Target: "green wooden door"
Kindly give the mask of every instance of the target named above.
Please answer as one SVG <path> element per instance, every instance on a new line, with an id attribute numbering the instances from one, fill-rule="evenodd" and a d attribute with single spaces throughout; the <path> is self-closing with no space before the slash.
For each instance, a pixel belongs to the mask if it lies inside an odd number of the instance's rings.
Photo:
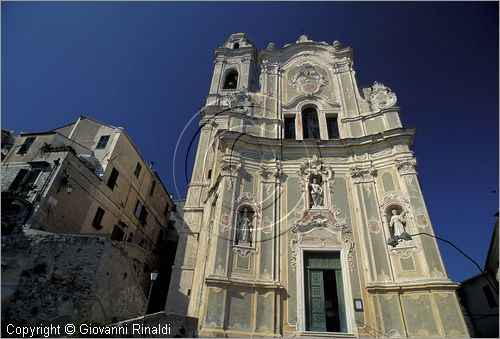
<path id="1" fill-rule="evenodd" d="M 309 274 L 308 278 L 309 282 L 309 298 L 308 302 L 309 306 L 310 331 L 317 331 L 326 332 L 325 304 L 324 297 L 324 291 L 323 270 L 308 270 Z"/>

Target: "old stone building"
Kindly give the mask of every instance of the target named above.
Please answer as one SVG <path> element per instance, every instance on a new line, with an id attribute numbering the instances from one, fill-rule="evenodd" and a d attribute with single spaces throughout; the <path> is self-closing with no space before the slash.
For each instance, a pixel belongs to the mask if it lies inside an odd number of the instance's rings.
<path id="1" fill-rule="evenodd" d="M 86 117 L 80 117 L 76 122 L 45 132 L 21 133 L 2 162 L 2 332 L 5 336 L 5 327 L 9 322 L 34 326 L 42 324 L 64 325 L 69 322 L 96 321 L 108 323 L 144 315 L 147 307 L 150 312 L 163 309 L 168 291 L 160 286 L 168 285 L 177 243 L 178 234 L 170 224 L 170 215 L 175 205 L 155 170 L 145 161 L 132 141 L 124 130 Z M 159 274 L 149 302 L 150 272 L 158 269 Z"/>
<path id="2" fill-rule="evenodd" d="M 108 125 L 86 117 L 81 117 L 75 122 L 47 132 L 27 133 L 21 134 L 2 163 L 2 231 L 6 234 L 17 228 L 34 229 L 58 233 L 107 236 L 114 240 L 132 242 L 149 249 L 164 245 L 171 211 L 174 205 L 170 196 L 155 170 L 145 161 L 132 141 L 123 129 Z"/>
<path id="3" fill-rule="evenodd" d="M 384 337 L 464 337 L 468 335 L 456 294 L 457 284 L 448 279 L 421 191 L 413 151 L 415 129 L 404 126 L 401 121 L 395 92 L 380 82 L 359 91 L 353 67 L 353 50 L 338 43 L 315 42 L 304 36 L 280 49 L 271 42 L 266 50 L 258 51 L 248 36 L 239 33 L 232 35 L 215 53 L 214 71 L 206 104 L 201 111 L 201 131 L 195 164 L 184 208 L 185 231 L 182 235 L 172 278 L 166 311 L 186 313 L 199 319 L 200 336 L 283 336 L 330 335 Z"/>

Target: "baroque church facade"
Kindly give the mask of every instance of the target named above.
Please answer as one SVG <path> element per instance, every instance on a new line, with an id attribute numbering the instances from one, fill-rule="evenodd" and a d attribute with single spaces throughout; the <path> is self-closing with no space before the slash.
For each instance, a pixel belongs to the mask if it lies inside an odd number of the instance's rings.
<path id="1" fill-rule="evenodd" d="M 350 337 L 467 337 L 468 333 L 455 291 L 459 286 L 447 277 L 422 194 L 416 170 L 416 160 L 412 150 L 416 129 L 402 126 L 395 92 L 379 82 L 359 92 L 353 67 L 353 50 L 338 43 L 314 42 L 304 35 L 294 43 L 278 48 L 272 43 L 264 50 L 258 51 L 249 37 L 242 33 L 233 34 L 215 53 L 214 70 L 206 105 L 201 110 L 199 146 L 184 208 L 184 226 L 172 275 L 166 310 L 198 318 L 199 335 L 239 337 L 328 335 Z"/>

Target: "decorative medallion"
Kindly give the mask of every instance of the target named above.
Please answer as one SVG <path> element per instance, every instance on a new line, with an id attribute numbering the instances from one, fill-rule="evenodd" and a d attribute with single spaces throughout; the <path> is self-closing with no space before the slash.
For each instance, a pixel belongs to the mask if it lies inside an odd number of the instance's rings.
<path id="1" fill-rule="evenodd" d="M 262 232 L 266 235 L 268 235 L 272 233 L 272 228 L 273 224 L 271 220 L 266 216 L 263 221 L 262 226 Z"/>
<path id="2" fill-rule="evenodd" d="M 253 104 L 251 97 L 249 94 L 247 89 L 244 88 L 229 96 L 227 100 L 231 112 L 238 113 L 245 113 L 250 114 L 249 107 L 251 107 Z"/>
<path id="3" fill-rule="evenodd" d="M 381 229 L 379 220 L 377 218 L 373 217 L 372 217 L 369 222 L 369 228 L 371 232 L 377 234 L 379 233 Z"/>
<path id="4" fill-rule="evenodd" d="M 300 68 L 299 73 L 292 77 L 290 81 L 293 87 L 298 89 L 301 92 L 308 95 L 318 94 L 322 89 L 328 82 L 326 78 L 317 72 L 313 65 L 307 63 L 303 63 Z"/>
<path id="5" fill-rule="evenodd" d="M 373 110 L 379 110 L 388 108 L 393 106 L 396 104 L 397 98 L 396 94 L 391 91 L 392 90 L 381 83 L 375 82 L 374 83 L 371 88 L 372 89 L 369 100 L 371 104 Z"/>

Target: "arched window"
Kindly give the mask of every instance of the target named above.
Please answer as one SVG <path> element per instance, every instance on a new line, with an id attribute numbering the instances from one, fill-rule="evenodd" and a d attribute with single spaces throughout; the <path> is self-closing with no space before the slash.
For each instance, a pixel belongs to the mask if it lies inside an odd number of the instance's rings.
<path id="1" fill-rule="evenodd" d="M 312 139 L 310 138 L 319 139 L 320 137 L 320 133 L 319 128 L 318 117 L 316 109 L 312 107 L 308 107 L 303 110 L 302 115 L 303 139 Z"/>
<path id="2" fill-rule="evenodd" d="M 237 87 L 238 77 L 238 73 L 236 70 L 232 69 L 226 73 L 225 81 L 224 82 L 223 89 L 236 89 Z"/>
<path id="3" fill-rule="evenodd" d="M 233 49 L 238 49 L 240 46 L 238 42 L 236 42 L 235 44 L 234 42 Z"/>

